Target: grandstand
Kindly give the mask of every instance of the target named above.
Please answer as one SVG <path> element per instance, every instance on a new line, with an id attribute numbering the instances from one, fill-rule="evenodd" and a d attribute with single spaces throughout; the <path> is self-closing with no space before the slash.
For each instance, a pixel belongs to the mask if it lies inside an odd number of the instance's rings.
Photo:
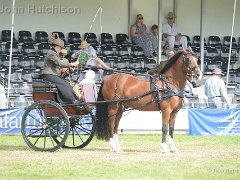
<path id="1" fill-rule="evenodd" d="M 77 50 L 79 45 L 84 38 L 93 46 L 97 49 L 99 57 L 101 58 L 112 67 L 127 71 L 144 73 L 150 68 L 156 65 L 156 61 L 144 57 L 141 48 L 127 42 L 129 38 L 128 33 L 129 29 L 128 18 L 127 0 L 119 2 L 117 0 L 114 5 L 110 0 L 103 2 L 98 5 L 103 7 L 103 31 L 98 27 L 99 19 L 94 23 L 94 27 L 90 31 L 89 29 L 97 7 L 92 7 L 90 2 L 82 2 L 81 6 L 72 0 L 68 2 L 60 1 L 61 6 L 73 7 L 80 7 L 82 11 L 78 14 L 64 13 L 66 14 L 51 14 L 48 16 L 41 14 L 33 13 L 33 9 L 27 13 L 27 8 L 29 4 L 33 6 L 30 1 L 17 1 L 16 6 L 22 7 L 25 13 L 16 13 L 16 18 L 15 22 L 12 54 L 11 81 L 10 98 L 12 107 L 28 105 L 32 103 L 31 94 L 31 74 L 40 72 L 43 65 L 43 60 L 49 48 L 47 41 L 50 34 L 55 31 L 59 33 L 60 38 L 64 40 L 69 53 L 68 57 Z M 230 40 L 229 31 L 225 26 L 230 28 L 231 16 L 231 11 L 224 11 L 222 6 L 221 12 L 225 12 L 221 21 L 225 22 L 224 26 L 217 20 L 220 14 L 220 12 L 215 15 L 211 14 L 210 10 L 213 6 L 214 2 L 206 2 L 206 15 L 210 19 L 206 19 L 204 57 L 204 78 L 202 82 L 209 76 L 214 68 L 220 67 L 224 72 L 223 80 L 227 80 L 226 74 L 228 66 L 228 60 Z M 187 14 L 184 10 L 184 3 L 194 7 L 198 7 L 199 3 L 183 0 L 182 4 L 174 2 L 176 1 L 162 3 L 164 14 L 172 10 L 173 5 L 176 5 L 177 18 L 178 24 L 180 24 L 184 33 L 188 38 L 188 42 L 197 56 L 200 56 L 200 43 L 199 22 L 200 16 L 198 15 L 187 21 L 184 19 L 196 9 L 189 9 Z M 240 58 L 240 43 L 239 24 L 236 24 L 236 32 L 232 40 L 232 45 L 229 76 L 229 95 L 232 99 L 233 104 L 239 104 L 240 96 L 240 72 L 232 68 L 233 64 Z M 0 75 L 7 80 L 8 78 L 11 34 L 10 21 L 11 13 L 3 13 L 0 19 L 3 24 L 1 28 L 0 39 Z M 131 12 L 129 21 L 134 22 L 135 15 L 139 12 L 144 14 L 144 22 L 149 26 L 157 22 L 157 0 L 148 2 L 133 0 L 130 5 L 135 8 L 137 12 Z M 51 22 L 56 20 L 59 16 L 64 23 L 64 28 L 62 24 L 52 25 Z M 227 7 L 232 7 L 232 4 L 221 1 L 213 0 L 219 4 L 223 3 Z M 212 28 L 207 26 L 214 20 L 216 27 Z M 5 2 L 5 7 L 11 7 L 11 1 Z M 194 97 L 190 97 L 188 100 L 195 103 Z M 48 5 L 48 1 L 42 1 L 43 4 Z M 74 24 L 80 21 L 80 25 Z M 215 29 L 221 29 L 218 33 Z M 100 83 L 100 77 L 96 83 Z M 36 1 L 35 7 L 39 6 Z M 19 105 L 17 102 L 24 102 Z M 34 23 L 36 19 L 38 23 Z M 191 28 L 188 27 L 191 23 Z M 186 105 L 186 108 L 191 106 Z"/>

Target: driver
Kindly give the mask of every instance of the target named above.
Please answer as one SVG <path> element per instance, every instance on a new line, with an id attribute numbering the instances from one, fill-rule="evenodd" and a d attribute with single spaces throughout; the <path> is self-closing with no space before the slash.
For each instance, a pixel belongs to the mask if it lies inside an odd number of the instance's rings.
<path id="1" fill-rule="evenodd" d="M 58 91 L 63 101 L 67 103 L 71 103 L 75 104 L 80 102 L 79 101 L 72 88 L 68 82 L 61 77 L 60 73 L 60 69 L 61 67 L 65 67 L 69 68 L 72 67 L 76 67 L 80 64 L 79 63 L 78 61 L 72 62 L 70 63 L 66 61 L 62 61 L 59 56 L 60 51 L 64 48 L 64 42 L 60 39 L 54 39 L 52 42 L 52 48 L 50 49 L 45 57 L 44 62 L 44 66 L 42 72 L 42 78 L 53 83 L 57 86 Z"/>

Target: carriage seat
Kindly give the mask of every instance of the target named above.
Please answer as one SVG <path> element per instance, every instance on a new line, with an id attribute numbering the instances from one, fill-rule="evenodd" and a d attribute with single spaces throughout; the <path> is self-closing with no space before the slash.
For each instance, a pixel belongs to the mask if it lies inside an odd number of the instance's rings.
<path id="1" fill-rule="evenodd" d="M 52 92 L 57 92 L 57 88 L 55 84 L 48 81 L 44 79 L 42 79 L 41 74 L 33 73 L 32 76 L 32 87 L 34 92 L 41 92 L 45 91 L 44 92 L 48 91 L 49 93 L 49 91 Z"/>

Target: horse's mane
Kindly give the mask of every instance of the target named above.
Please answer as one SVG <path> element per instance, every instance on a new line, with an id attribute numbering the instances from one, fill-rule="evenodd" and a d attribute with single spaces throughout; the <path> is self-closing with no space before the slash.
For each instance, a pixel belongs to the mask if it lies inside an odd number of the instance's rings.
<path id="1" fill-rule="evenodd" d="M 166 70 L 172 66 L 183 53 L 183 51 L 181 51 L 179 52 L 173 56 L 173 57 L 169 59 L 166 65 L 160 70 L 159 74 L 163 74 Z"/>
<path id="2" fill-rule="evenodd" d="M 161 64 L 157 66 L 156 67 L 149 70 L 148 73 L 151 74 L 155 73 L 162 74 L 175 63 L 180 56 L 184 53 L 183 51 L 179 51 L 179 52 L 175 54 L 172 58 L 169 59 L 164 67 L 163 68 Z"/>

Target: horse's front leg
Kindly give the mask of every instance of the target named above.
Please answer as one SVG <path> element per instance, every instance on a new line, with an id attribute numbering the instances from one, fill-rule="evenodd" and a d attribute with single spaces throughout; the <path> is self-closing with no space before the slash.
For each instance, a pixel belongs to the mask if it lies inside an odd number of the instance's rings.
<path id="1" fill-rule="evenodd" d="M 170 135 L 169 143 L 170 151 L 174 153 L 177 152 L 177 148 L 175 146 L 173 138 L 174 130 L 175 118 L 176 120 L 177 113 L 173 113 L 175 114 L 172 114 L 170 119 L 169 126 L 169 137 Z"/>
<path id="2" fill-rule="evenodd" d="M 166 139 L 168 132 L 168 126 L 169 118 L 170 116 L 168 112 L 163 112 L 162 117 L 162 146 L 161 144 L 162 148 L 162 153 L 169 153 L 169 151 L 168 147 L 166 143 Z"/>

